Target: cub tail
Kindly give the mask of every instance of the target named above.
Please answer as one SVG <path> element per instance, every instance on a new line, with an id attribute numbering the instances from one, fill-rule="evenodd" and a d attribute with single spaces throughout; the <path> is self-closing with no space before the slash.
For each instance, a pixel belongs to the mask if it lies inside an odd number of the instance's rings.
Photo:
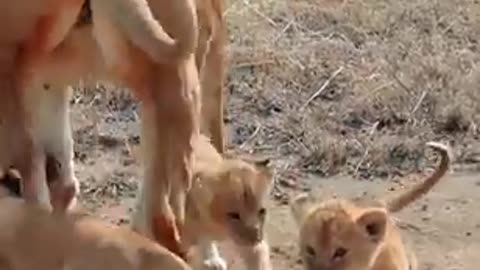
<path id="1" fill-rule="evenodd" d="M 440 163 L 436 170 L 428 177 L 424 180 L 414 185 L 410 188 L 402 193 L 391 199 L 386 203 L 387 210 L 393 213 L 402 210 L 406 206 L 419 198 L 425 194 L 433 188 L 446 173 L 450 167 L 451 159 L 451 149 L 447 146 L 443 144 L 436 142 L 428 142 L 426 145 L 432 148 L 439 153 L 441 158 Z"/>

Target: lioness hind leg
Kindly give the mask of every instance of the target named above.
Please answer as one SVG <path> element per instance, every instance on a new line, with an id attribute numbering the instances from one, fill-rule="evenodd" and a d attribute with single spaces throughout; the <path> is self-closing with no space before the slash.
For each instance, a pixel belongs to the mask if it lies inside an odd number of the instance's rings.
<path id="1" fill-rule="evenodd" d="M 223 82 L 222 75 L 224 67 L 217 59 L 214 59 L 214 54 L 219 55 L 219 53 L 211 50 L 207 55 L 201 81 L 201 97 L 202 101 L 201 114 L 202 121 L 201 126 L 202 132 L 211 138 L 212 143 L 219 153 L 224 153 L 223 109 Z"/>
<path id="2" fill-rule="evenodd" d="M 136 204 L 134 212 L 132 213 L 131 226 L 133 230 L 149 238 L 157 241 L 174 253 L 183 257 L 184 255 L 183 251 L 180 246 L 180 236 L 176 226 L 174 213 L 168 202 L 167 192 L 163 194 L 157 190 L 154 189 L 152 183 L 147 180 L 148 178 L 141 184 L 136 197 Z M 152 196 L 155 196 L 155 202 Z M 158 194 L 153 193 L 158 192 Z M 163 200 L 159 202 L 162 198 Z"/>
<path id="3" fill-rule="evenodd" d="M 143 164 L 144 168 L 143 198 L 137 198 L 142 201 L 138 203 L 141 213 L 135 214 L 133 229 L 145 235 L 154 239 L 176 254 L 183 256 L 177 224 L 181 225 L 184 218 L 184 206 L 181 199 L 190 187 L 192 160 L 192 147 L 191 142 L 194 136 L 199 135 L 199 105 L 197 76 L 193 58 L 171 66 L 161 66 L 152 62 L 142 54 L 130 47 L 106 21 L 95 25 L 97 31 L 96 36 L 107 60 L 107 64 L 116 74 L 118 80 L 130 87 L 135 96 L 141 103 L 141 118 L 142 126 L 141 143 Z M 172 208 L 170 202 L 178 203 Z"/>
<path id="4" fill-rule="evenodd" d="M 180 198 L 190 187 L 192 164 L 192 139 L 199 134 L 198 77 L 192 53 L 196 46 L 197 33 L 196 18 L 193 1 L 189 0 L 165 1 L 99 1 L 91 1 L 95 37 L 100 47 L 108 68 L 118 81 L 128 86 L 141 103 L 142 109 L 141 115 L 142 127 L 141 143 L 144 167 L 143 201 L 138 204 L 143 207 L 142 214 L 138 216 L 132 227 L 136 230 L 147 229 L 151 232 L 141 232 L 151 237 L 182 257 L 180 238 L 176 223 L 182 224 L 183 218 L 183 206 L 172 208 L 170 202 L 181 202 Z M 176 37 L 176 42 L 170 38 L 166 38 L 163 26 Z M 158 22 L 152 17 L 152 12 L 158 16 Z M 171 191 L 174 184 L 176 192 Z"/>
<path id="5" fill-rule="evenodd" d="M 152 194 L 143 196 L 151 206 L 151 214 L 154 237 L 171 250 L 179 255 L 184 256 L 180 242 L 180 230 L 183 226 L 186 192 L 190 189 L 192 158 L 192 144 L 193 136 L 198 136 L 199 132 L 198 123 L 198 89 L 190 85 L 191 75 L 195 81 L 195 69 L 192 57 L 187 66 L 182 67 L 185 73 L 177 74 L 177 68 L 159 68 L 161 81 L 158 85 L 166 88 L 154 93 L 154 100 L 144 100 L 142 114 L 142 142 L 145 170 L 145 181 L 151 185 L 150 189 L 145 191 Z M 182 89 L 178 86 L 187 84 L 186 88 Z M 167 235 L 173 236 L 168 239 L 164 239 Z M 172 235 L 172 227 L 175 231 Z"/>
<path id="6" fill-rule="evenodd" d="M 223 110 L 224 96 L 223 89 L 225 73 L 225 40 L 226 32 L 223 17 L 223 5 L 222 1 L 214 2 L 209 0 L 207 1 L 201 1 L 200 5 L 204 5 L 199 10 L 199 19 L 200 25 L 204 24 L 202 28 L 209 29 L 209 31 L 202 29 L 199 36 L 199 48 L 205 48 L 196 52 L 196 56 L 197 66 L 200 70 L 202 109 L 201 107 L 201 131 L 210 137 L 214 146 L 220 154 L 224 152 L 224 137 Z"/>

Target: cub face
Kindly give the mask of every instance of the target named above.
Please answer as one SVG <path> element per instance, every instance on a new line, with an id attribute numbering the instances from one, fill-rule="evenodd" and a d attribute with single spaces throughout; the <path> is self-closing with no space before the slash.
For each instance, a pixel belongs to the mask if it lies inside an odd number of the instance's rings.
<path id="1" fill-rule="evenodd" d="M 266 204 L 273 179 L 272 173 L 267 166 L 268 160 L 260 161 L 249 163 L 239 159 L 225 159 L 221 169 L 217 175 L 218 179 L 210 206 L 210 212 L 213 220 L 219 228 L 223 229 L 225 234 L 238 245 L 254 245 L 260 242 L 263 238 L 263 229 L 267 212 Z"/>
<path id="2" fill-rule="evenodd" d="M 388 213 L 382 208 L 359 208 L 346 201 L 340 200 L 331 200 L 312 206 L 307 206 L 308 200 L 303 196 L 292 201 L 292 211 L 300 227 L 299 238 L 300 254 L 304 262 L 305 270 L 367 270 L 372 268 L 375 261 L 382 248 L 386 234 Z"/>

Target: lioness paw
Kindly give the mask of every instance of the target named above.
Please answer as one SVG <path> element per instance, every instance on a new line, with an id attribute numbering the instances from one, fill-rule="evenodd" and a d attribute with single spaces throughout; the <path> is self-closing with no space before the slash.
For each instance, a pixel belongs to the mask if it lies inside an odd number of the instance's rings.
<path id="1" fill-rule="evenodd" d="M 216 256 L 207 259 L 203 261 L 203 265 L 202 270 L 225 270 L 227 269 L 227 265 L 226 261 L 222 258 L 218 256 Z"/>

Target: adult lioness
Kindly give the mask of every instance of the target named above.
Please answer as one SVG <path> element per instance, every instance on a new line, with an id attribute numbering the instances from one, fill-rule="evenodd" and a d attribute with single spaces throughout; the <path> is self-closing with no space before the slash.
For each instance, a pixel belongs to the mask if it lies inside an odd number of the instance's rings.
<path id="1" fill-rule="evenodd" d="M 70 204 L 76 181 L 73 172 L 71 131 L 68 116 L 68 96 L 67 86 L 81 79 L 107 79 L 129 87 L 142 104 L 142 140 L 145 165 L 145 185 L 149 187 L 148 214 L 137 229 L 149 236 L 154 237 L 172 250 L 177 250 L 178 242 L 174 214 L 178 217 L 177 222 L 182 224 L 184 193 L 190 187 L 192 150 L 191 141 L 199 132 L 199 87 L 194 55 L 198 37 L 198 26 L 194 0 L 91 0 L 92 24 L 75 25 L 85 0 L 40 0 L 34 1 L 20 0 L 0 2 L 0 83 L 2 90 L 0 101 L 0 145 L 3 151 L 0 157 L 0 165 L 4 168 L 11 166 L 16 167 L 22 176 L 25 200 L 50 207 L 50 200 L 47 187 L 47 177 L 51 184 L 52 202 L 55 209 L 62 209 Z"/>
<path id="2" fill-rule="evenodd" d="M 400 210 L 426 193 L 442 178 L 449 168 L 450 160 L 449 148 L 439 143 L 431 142 L 427 144 L 440 153 L 441 161 L 436 171 L 424 181 L 415 185 L 392 199 L 388 200 L 384 203 L 376 203 L 366 207 L 350 201 L 339 199 L 333 199 L 311 205 L 308 201 L 307 195 L 303 194 L 295 198 L 291 204 L 293 215 L 300 225 L 300 252 L 305 264 L 305 269 L 310 270 L 320 269 L 333 270 L 417 270 L 417 263 L 414 253 L 406 249 L 401 239 L 400 233 L 394 223 L 390 214 Z"/>

